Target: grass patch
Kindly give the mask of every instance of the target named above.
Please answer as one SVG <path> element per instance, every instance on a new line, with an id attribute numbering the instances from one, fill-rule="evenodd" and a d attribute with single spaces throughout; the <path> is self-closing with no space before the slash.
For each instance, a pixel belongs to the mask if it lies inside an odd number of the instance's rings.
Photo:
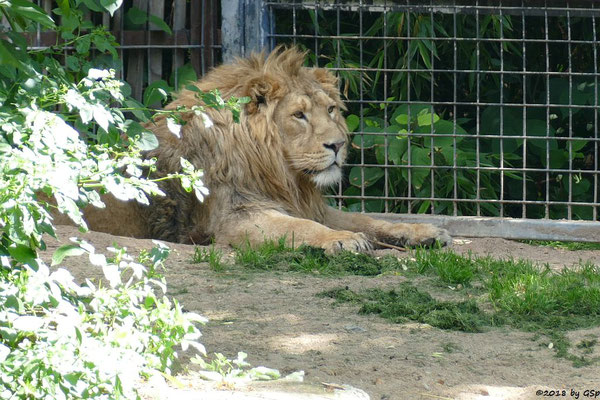
<path id="1" fill-rule="evenodd" d="M 478 263 L 473 258 L 462 256 L 450 251 L 429 250 L 417 249 L 414 254 L 414 258 L 410 259 L 407 264 L 407 268 L 415 271 L 421 274 L 436 274 L 442 282 L 450 284 L 458 284 L 469 285 L 479 271 Z"/>
<path id="2" fill-rule="evenodd" d="M 600 325 L 600 267 L 590 264 L 583 264 L 557 273 L 547 266 L 541 267 L 524 260 L 504 260 L 460 254 L 447 250 L 416 249 L 403 259 L 390 256 L 375 258 L 368 255 L 345 252 L 328 256 L 322 249 L 305 246 L 290 249 L 283 238 L 275 241 L 267 241 L 257 248 L 246 244 L 235 249 L 235 264 L 247 269 L 292 271 L 324 275 L 348 275 L 375 276 L 390 272 L 411 277 L 419 276 L 417 287 L 410 283 L 403 283 L 391 290 L 372 289 L 356 292 L 343 288 L 328 291 L 321 294 L 343 302 L 357 304 L 361 313 L 376 314 L 397 323 L 415 321 L 443 329 L 471 332 L 480 332 L 494 326 L 506 325 L 520 330 L 531 331 L 548 340 L 557 356 L 570 360 L 576 366 L 588 365 L 598 360 L 582 350 L 578 356 L 568 351 L 574 348 L 564 333 L 570 330 L 591 327 Z M 213 247 L 197 251 L 197 259 L 209 263 L 216 271 L 223 268 L 218 250 Z M 594 346 L 596 342 L 585 342 L 582 346 Z"/>
<path id="3" fill-rule="evenodd" d="M 525 243 L 530 245 L 539 246 L 550 247 L 558 249 L 562 249 L 571 251 L 584 250 L 600 250 L 600 243 L 580 242 L 549 241 L 535 240 L 522 240 L 518 242 Z"/>
<path id="4" fill-rule="evenodd" d="M 323 249 L 303 245 L 296 248 L 286 246 L 285 237 L 277 241 L 265 241 L 261 246 L 253 247 L 247 244 L 235 248 L 235 263 L 240 266 L 251 269 L 268 270 L 280 270 L 333 275 L 348 274 L 367 276 L 374 276 L 390 270 L 402 270 L 402 264 L 397 258 L 390 256 L 377 259 L 365 254 L 344 251 L 334 255 L 326 255 Z"/>
<path id="5" fill-rule="evenodd" d="M 490 299 L 494 306 L 513 318 L 513 325 L 528 329 L 554 329 L 567 330 L 595 326 L 600 323 L 600 269 L 592 265 L 583 265 L 576 270 L 572 269 L 565 269 L 559 273 L 555 273 L 548 268 L 541 270 L 529 263 L 521 262 L 508 262 L 503 270 L 496 271 L 485 283 L 490 295 Z"/>
<path id="6" fill-rule="evenodd" d="M 223 255 L 223 251 L 217 248 L 213 244 L 208 248 L 196 247 L 192 260 L 192 262 L 196 263 L 200 263 L 204 262 L 208 263 L 211 269 L 215 271 L 220 272 L 225 269 L 225 265 L 222 260 Z"/>
<path id="7" fill-rule="evenodd" d="M 492 324 L 490 316 L 481 311 L 474 300 L 470 300 L 459 302 L 449 302 L 436 300 L 428 293 L 421 291 L 410 283 L 401 283 L 395 290 L 385 291 L 378 289 L 371 289 L 359 294 L 347 289 L 337 289 L 323 293 L 323 296 L 330 297 L 342 302 L 352 302 L 361 304 L 359 313 L 370 314 L 377 314 L 396 323 L 415 321 L 428 324 L 437 328 L 470 332 L 482 332 L 484 327 Z"/>

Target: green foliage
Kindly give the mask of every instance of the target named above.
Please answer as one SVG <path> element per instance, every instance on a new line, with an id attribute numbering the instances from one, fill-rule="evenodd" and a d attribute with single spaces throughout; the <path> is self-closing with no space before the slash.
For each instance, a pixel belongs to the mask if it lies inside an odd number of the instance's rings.
<path id="1" fill-rule="evenodd" d="M 179 304 L 167 298 L 165 280 L 158 272 L 169 252 L 161 243 L 141 257 L 142 264 L 126 254 L 124 249 L 108 249 L 113 253 L 110 259 L 95 251 L 91 245 L 82 240 L 59 250 L 61 256 L 83 254 L 89 258 L 90 267 L 103 272 L 104 281 L 94 283 L 88 279 L 84 285 L 79 285 L 65 268 L 51 270 L 40 260 L 19 266 L 7 256 L 2 256 L 0 288 L 0 383 L 3 397 L 26 399 L 51 398 L 104 398 L 108 395 L 115 397 L 136 398 L 134 386 L 141 375 L 150 375 L 156 370 L 169 372 L 176 353 L 175 345 L 192 346 L 203 352 L 203 347 L 197 340 L 200 334 L 193 322 L 204 322 L 203 318 L 195 314 L 184 313 Z"/>
<path id="2" fill-rule="evenodd" d="M 368 276 L 378 275 L 384 272 L 401 269 L 403 265 L 394 257 L 388 256 L 377 259 L 363 253 L 356 253 L 344 251 L 334 255 L 326 255 L 323 249 L 304 245 L 295 248 L 286 246 L 286 239 L 282 238 L 277 241 L 267 240 L 259 246 L 253 247 L 247 244 L 235 248 L 235 263 L 240 266 L 251 269 L 283 270 L 322 274 L 350 274 Z"/>
<path id="3" fill-rule="evenodd" d="M 581 327 L 595 326 L 600 316 L 600 269 L 592 265 L 583 265 L 577 270 L 565 269 L 557 274 L 547 268 L 541 271 L 535 266 L 523 264 L 495 269 L 486 284 L 490 294 L 490 299 L 494 306 L 503 311 L 512 315 L 517 321 L 521 320 L 524 327 L 531 324 L 537 328 L 541 327 L 547 329 L 573 329 Z"/>
<path id="4" fill-rule="evenodd" d="M 195 324 L 205 321 L 199 315 L 184 312 L 178 303 L 166 297 L 166 284 L 160 272 L 169 250 L 162 244 L 140 255 L 137 262 L 122 249 L 111 248 L 111 258 L 96 252 L 92 245 L 78 240 L 55 251 L 50 268 L 38 257 L 38 250 L 45 249 L 44 234 L 55 235 L 49 209 L 66 214 L 82 229 L 87 229 L 80 210 L 87 205 L 104 207 L 100 193 L 110 193 L 119 199 L 148 203 L 148 196 L 162 195 L 157 182 L 167 179 L 179 179 L 184 189 L 195 193 L 200 201 L 208 193 L 201 180 L 203 173 L 181 158 L 181 172 L 153 179 L 154 161 L 143 158 L 143 153 L 158 146 L 157 138 L 141 124 L 156 115 L 167 114 L 173 134 L 178 136 L 183 113 L 194 113 L 211 123 L 204 111 L 206 106 L 218 106 L 239 115 L 240 100 L 234 99 L 222 100 L 218 92 L 198 93 L 199 106 L 171 111 L 151 110 L 129 97 L 129 85 L 116 79 L 113 67 L 118 65 L 115 39 L 102 27 L 96 27 L 85 18 L 89 10 L 113 13 L 121 4 L 122 0 L 61 0 L 51 16 L 32 2 L 24 0 L 0 1 L 0 10 L 13 29 L 0 38 L 0 397 L 22 399 L 138 398 L 134 386 L 141 377 L 159 372 L 170 373 L 177 345 L 204 353 Z M 90 271 L 97 270 L 103 279 L 76 283 L 70 273 L 61 267 L 66 257 L 81 256 L 88 258 Z M 25 32 L 34 31 L 39 25 L 57 33 L 60 39 L 53 47 L 28 50 Z M 167 99 L 169 95 L 158 83 L 144 96 L 147 104 Z M 53 23 L 54 16 L 60 16 L 60 26 Z"/>
<path id="5" fill-rule="evenodd" d="M 521 200 L 594 202 L 594 137 L 597 126 L 595 115 L 598 93 L 594 76 L 584 74 L 594 70 L 594 57 L 587 44 L 571 43 L 567 50 L 568 32 L 588 40 L 594 39 L 588 17 L 549 17 L 549 26 L 554 28 L 546 32 L 545 19 L 527 16 L 527 20 L 507 15 L 486 15 L 407 12 L 363 13 L 341 10 L 299 10 L 294 14 L 276 9 L 277 33 L 293 35 L 295 43 L 311 50 L 309 64 L 336 69 L 342 81 L 342 93 L 353 102 L 349 102 L 348 129 L 355 134 L 348 162 L 369 167 L 352 167 L 348 184 L 343 190 L 347 209 L 376 212 L 429 212 L 444 214 L 504 216 L 522 217 L 523 207 L 517 204 L 477 203 L 468 200 Z M 592 219 L 592 207 L 573 206 L 573 218 Z M 545 217 L 545 206 L 531 205 L 527 207 L 527 217 Z M 567 218 L 566 206 L 553 206 L 548 209 L 551 218 Z M 367 198 L 384 196 L 422 199 L 408 202 Z M 499 172 L 499 167 L 528 168 L 527 173 Z M 547 169 L 581 169 L 584 173 L 543 172 Z M 430 197 L 463 199 L 457 203 L 425 200 Z M 555 71 L 559 74 L 519 74 L 526 67 L 528 71 Z M 571 53 L 573 66 L 567 66 L 566 53 Z M 542 38 L 548 34 L 549 44 L 531 39 Z M 348 40 L 343 36 L 359 36 L 362 40 Z M 368 196 L 364 202 L 352 196 Z M 525 45 L 518 42 L 524 37 L 528 39 Z M 493 72 L 484 75 L 475 70 Z M 316 31 L 319 41 L 312 40 Z M 501 66 L 507 73 L 499 74 Z M 386 164 L 393 168 L 376 167 Z"/>
<path id="6" fill-rule="evenodd" d="M 225 267 L 224 263 L 222 261 L 223 255 L 223 251 L 216 248 L 213 243 L 208 249 L 199 247 L 195 248 L 194 257 L 193 255 L 192 261 L 195 263 L 200 263 L 204 262 L 208 263 L 211 268 L 215 271 L 223 271 Z"/>
<path id="7" fill-rule="evenodd" d="M 435 300 L 427 293 L 421 291 L 409 283 L 403 283 L 393 290 L 385 291 L 378 289 L 370 289 L 361 294 L 357 294 L 345 289 L 337 289 L 321 294 L 339 301 L 352 301 L 361 304 L 359 313 L 372 314 L 377 314 L 396 323 L 402 323 L 410 321 L 425 323 L 438 328 L 468 332 L 481 332 L 485 326 L 490 325 L 491 318 L 480 310 L 476 303 L 472 300 L 460 302 L 446 302 Z"/>
<path id="8" fill-rule="evenodd" d="M 192 363 L 199 365 L 204 371 L 202 374 L 203 378 L 217 381 L 230 382 L 241 379 L 246 380 L 261 381 L 276 380 L 281 378 L 279 371 L 274 369 L 263 367 L 248 368 L 252 365 L 245 361 L 247 354 L 243 352 L 239 352 L 236 359 L 232 360 L 219 353 L 215 353 L 213 358 L 209 361 L 199 357 L 191 358 Z"/>

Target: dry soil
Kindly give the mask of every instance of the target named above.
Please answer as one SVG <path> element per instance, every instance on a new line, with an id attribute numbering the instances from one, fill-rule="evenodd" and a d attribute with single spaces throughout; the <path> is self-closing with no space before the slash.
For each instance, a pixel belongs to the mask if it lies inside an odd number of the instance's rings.
<path id="1" fill-rule="evenodd" d="M 278 369 L 284 374 L 303 370 L 307 382 L 320 385 L 324 383 L 348 384 L 366 391 L 373 400 L 397 399 L 535 399 L 547 397 L 578 398 L 592 398 L 600 388 L 600 363 L 576 369 L 571 362 L 556 357 L 547 338 L 509 328 L 492 329 L 483 333 L 466 333 L 442 330 L 419 324 L 393 324 L 374 315 L 360 315 L 353 305 L 334 305 L 333 300 L 316 296 L 319 292 L 341 286 L 356 290 L 371 287 L 391 287 L 407 278 L 399 276 L 359 277 L 325 277 L 287 272 L 246 272 L 234 269 L 224 273 L 216 273 L 206 264 L 191 263 L 194 247 L 180 244 L 168 244 L 174 250 L 168 260 L 166 276 L 170 294 L 179 300 L 187 310 L 197 312 L 210 319 L 204 327 L 202 341 L 209 353 L 220 352 L 232 358 L 240 351 L 245 351 L 252 366 L 262 365 Z M 590 260 L 600 266 L 600 251 L 570 251 L 536 246 L 500 239 L 461 239 L 455 240 L 452 248 L 456 251 L 490 255 L 500 258 L 526 258 L 541 263 L 548 263 L 557 270 L 583 260 Z M 59 242 L 49 241 L 49 253 L 72 236 L 83 237 L 99 250 L 117 243 L 128 248 L 131 253 L 153 246 L 152 241 L 118 237 L 92 232 L 81 234 L 74 227 L 58 226 Z M 99 272 L 75 257 L 68 260 L 68 267 L 78 279 L 100 276 Z M 583 338 L 600 338 L 600 328 L 570 332 L 569 337 L 574 344 Z M 201 387 L 197 379 L 181 377 L 189 388 Z M 600 356 L 600 345 L 596 345 L 591 356 Z"/>

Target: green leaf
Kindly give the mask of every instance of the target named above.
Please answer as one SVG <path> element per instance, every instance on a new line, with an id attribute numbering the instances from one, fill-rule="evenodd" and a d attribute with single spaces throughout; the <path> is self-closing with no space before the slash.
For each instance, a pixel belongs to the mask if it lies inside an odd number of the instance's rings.
<path id="1" fill-rule="evenodd" d="M 420 55 L 425 65 L 428 69 L 432 69 L 432 58 L 430 53 L 427 47 L 423 42 L 427 40 L 419 40 L 417 43 Z"/>
<path id="2" fill-rule="evenodd" d="M 141 103 L 133 99 L 127 99 L 122 103 L 128 108 L 132 110 L 127 110 L 135 115 L 140 121 L 145 122 L 149 121 L 151 116 L 150 113 L 145 106 Z"/>
<path id="3" fill-rule="evenodd" d="M 80 37 L 76 40 L 75 47 L 76 51 L 81 54 L 86 53 L 89 51 L 91 44 L 91 39 L 89 35 L 85 35 Z"/>
<path id="4" fill-rule="evenodd" d="M 352 146 L 358 149 L 369 149 L 375 146 L 375 141 L 376 135 L 364 135 L 358 134 L 353 136 L 352 141 Z"/>
<path id="5" fill-rule="evenodd" d="M 588 141 L 586 140 L 574 140 L 569 142 L 572 144 L 570 145 L 573 152 L 576 152 L 580 150 L 587 145 Z"/>
<path id="6" fill-rule="evenodd" d="M 396 122 L 400 125 L 408 125 L 409 121 L 408 115 L 406 114 L 399 114 L 395 119 Z"/>
<path id="7" fill-rule="evenodd" d="M 20 244 L 16 244 L 16 245 L 8 247 L 8 251 L 12 258 L 19 262 L 26 264 L 30 264 L 35 263 L 36 253 L 34 250 L 27 246 Z"/>
<path id="8" fill-rule="evenodd" d="M 52 259 L 51 265 L 54 266 L 61 264 L 65 257 L 72 256 L 78 256 L 86 252 L 80 246 L 68 244 L 69 245 L 64 245 L 58 248 L 53 254 Z"/>
<path id="9" fill-rule="evenodd" d="M 569 155 L 567 151 L 560 149 L 554 149 L 550 151 L 550 169 L 558 169 L 566 167 L 568 164 Z M 543 161 L 545 165 L 545 158 Z"/>
<path id="10" fill-rule="evenodd" d="M 408 145 L 408 141 L 407 137 L 394 137 L 390 138 L 388 150 L 388 157 L 394 164 L 398 165 L 402 165 L 402 159 L 407 149 Z"/>
<path id="11" fill-rule="evenodd" d="M 0 39 L 0 65 L 8 65 L 19 68 L 21 65 L 15 53 L 10 49 L 14 46 L 8 42 L 4 40 Z"/>
<path id="12" fill-rule="evenodd" d="M 440 117 L 436 114 L 426 113 L 422 113 L 424 114 L 419 114 L 417 118 L 419 127 L 420 126 L 430 126 L 440 120 Z"/>
<path id="13" fill-rule="evenodd" d="M 150 15 L 148 19 L 149 19 L 149 22 L 153 24 L 158 28 L 170 35 L 172 35 L 172 31 L 168 24 L 162 19 L 157 16 L 153 15 Z"/>
<path id="14" fill-rule="evenodd" d="M 158 140 L 154 134 L 150 131 L 144 131 L 142 132 L 141 133 L 140 138 L 137 143 L 139 148 L 144 151 L 147 151 L 155 149 L 159 146 L 159 144 Z"/>
<path id="15" fill-rule="evenodd" d="M 502 148 L 504 153 L 513 153 L 522 145 L 522 140 L 511 139 L 510 136 L 522 135 L 523 131 L 523 118 L 522 111 L 518 110 L 513 107 L 505 107 L 501 110 L 499 106 L 489 106 L 481 113 L 480 122 L 480 133 L 483 135 L 498 135 L 498 138 L 491 139 L 491 146 L 494 153 L 500 153 L 500 143 L 502 140 Z"/>
<path id="16" fill-rule="evenodd" d="M 427 104 L 420 103 L 415 103 L 411 104 L 403 104 L 396 109 L 392 115 L 391 120 L 396 121 L 399 125 L 404 126 L 409 123 L 409 113 L 410 115 L 410 119 L 412 122 L 416 121 L 418 115 L 422 113 L 431 113 L 431 105 Z M 404 117 L 400 116 L 404 115 Z"/>
<path id="17" fill-rule="evenodd" d="M 434 124 L 433 129 L 433 133 L 438 134 L 446 134 L 444 135 L 453 134 L 455 130 L 457 134 L 463 135 L 468 133 L 458 124 L 455 126 L 453 122 L 440 119 Z M 454 138 L 450 136 L 442 136 L 438 137 L 433 137 L 433 146 L 443 148 L 452 146 L 456 143 L 460 143 L 464 138 L 462 137 L 458 137 Z M 424 137 L 424 143 L 425 147 L 430 147 L 431 143 L 432 137 Z M 418 131 L 425 133 L 430 133 L 432 129 L 426 128 Z"/>
<path id="18" fill-rule="evenodd" d="M 178 90 L 188 84 L 197 80 L 197 75 L 195 70 L 191 64 L 188 63 L 177 69 L 176 73 L 171 76 L 170 84 Z"/>
<path id="19" fill-rule="evenodd" d="M 358 116 L 351 114 L 346 119 L 346 123 L 348 131 L 349 132 L 353 132 L 358 128 L 360 124 L 360 120 Z"/>
<path id="20" fill-rule="evenodd" d="M 70 55 L 66 57 L 65 61 L 67 68 L 71 70 L 76 72 L 80 71 L 81 67 L 79 58 L 71 55 Z"/>
<path id="21" fill-rule="evenodd" d="M 133 6 L 128 11 L 126 15 L 127 18 L 135 25 L 140 25 L 145 24 L 148 20 L 148 14 L 137 7 Z"/>
<path id="22" fill-rule="evenodd" d="M 104 53 L 109 52 L 114 58 L 118 58 L 118 54 L 115 48 L 111 43 L 106 36 L 100 34 L 96 34 L 92 36 L 92 41 L 97 50 Z"/>
<path id="23" fill-rule="evenodd" d="M 54 22 L 50 16 L 41 8 L 32 2 L 28 0 L 11 0 L 9 1 L 11 13 L 18 15 L 22 17 L 26 20 L 38 23 L 43 26 L 47 28 L 55 28 Z"/>
<path id="24" fill-rule="evenodd" d="M 57 3 L 60 10 L 60 15 L 64 17 L 65 16 L 70 15 L 71 13 L 70 3 L 69 0 L 57 0 Z M 63 22 L 61 19 L 61 23 Z"/>
<path id="25" fill-rule="evenodd" d="M 350 184 L 359 187 L 368 187 L 376 183 L 380 178 L 384 176 L 384 172 L 382 168 L 374 167 L 353 167 L 350 172 L 349 178 Z M 363 178 L 363 173 L 364 175 L 364 181 Z"/>
<path id="26" fill-rule="evenodd" d="M 156 103 L 168 100 L 168 95 L 173 89 L 166 81 L 162 80 L 158 80 L 149 85 L 144 91 L 143 100 L 144 105 L 149 106 Z"/>
<path id="27" fill-rule="evenodd" d="M 421 167 L 417 168 L 410 167 L 402 169 L 402 175 L 408 182 L 409 173 L 411 177 L 412 186 L 417 189 L 421 188 L 425 180 L 430 175 L 430 168 Z M 427 166 L 431 165 L 431 161 L 429 151 L 420 147 L 413 145 L 410 149 L 411 158 L 410 163 L 411 166 Z M 406 152 L 402 159 L 403 165 L 409 165 L 408 152 Z"/>
<path id="28" fill-rule="evenodd" d="M 82 0 L 85 5 L 92 11 L 98 12 L 102 12 L 104 11 L 103 7 L 100 6 L 98 2 L 98 0 Z"/>

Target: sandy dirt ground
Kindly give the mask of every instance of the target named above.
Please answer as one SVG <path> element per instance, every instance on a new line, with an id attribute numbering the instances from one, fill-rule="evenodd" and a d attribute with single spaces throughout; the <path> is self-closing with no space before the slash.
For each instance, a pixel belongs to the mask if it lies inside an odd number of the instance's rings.
<path id="1" fill-rule="evenodd" d="M 390 288 L 407 278 L 399 276 L 359 277 L 325 277 L 287 272 L 248 272 L 232 269 L 224 273 L 216 273 L 206 264 L 192 264 L 193 246 L 169 244 L 173 251 L 168 260 L 166 276 L 170 294 L 179 300 L 188 311 L 198 312 L 211 320 L 202 329 L 202 341 L 209 353 L 220 352 L 233 359 L 239 351 L 245 351 L 252 366 L 262 365 L 281 370 L 282 375 L 303 369 L 306 382 L 348 384 L 366 391 L 373 400 L 398 399 L 533 399 L 555 397 L 571 399 L 600 397 L 600 376 L 600 364 L 575 369 L 571 362 L 556 357 L 546 338 L 508 328 L 491 329 L 483 333 L 466 333 L 441 330 L 420 324 L 392 324 L 377 316 L 358 314 L 355 306 L 334 304 L 333 300 L 316 296 L 323 290 L 345 286 L 355 291 L 371 287 Z M 580 260 L 590 260 L 600 266 L 600 251 L 571 251 L 540 247 L 499 239 L 457 239 L 452 247 L 456 251 L 490 255 L 500 258 L 525 258 L 550 265 L 557 269 L 575 264 Z M 48 254 L 72 236 L 81 237 L 94 244 L 98 251 L 116 243 L 127 248 L 134 254 L 141 249 L 152 247 L 152 241 L 117 237 L 95 232 L 81 234 L 74 227 L 58 226 L 59 241 L 48 240 Z M 100 276 L 99 272 L 78 264 L 77 258 L 71 258 L 67 265 L 77 278 Z M 573 344 L 584 338 L 600 338 L 600 328 L 568 333 Z M 600 356 L 600 346 L 595 346 L 592 356 Z"/>

